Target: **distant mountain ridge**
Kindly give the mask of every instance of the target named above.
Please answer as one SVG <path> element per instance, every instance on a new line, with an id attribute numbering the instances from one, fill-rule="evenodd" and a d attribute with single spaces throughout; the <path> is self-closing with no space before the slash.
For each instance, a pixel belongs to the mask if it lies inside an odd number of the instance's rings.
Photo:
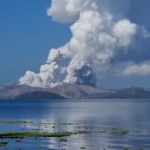
<path id="1" fill-rule="evenodd" d="M 110 90 L 105 89 L 101 89 L 99 88 L 82 85 L 78 85 L 65 83 L 56 87 L 52 88 L 37 88 L 26 85 L 19 85 L 12 83 L 14 84 L 11 84 L 0 86 L 0 99 L 146 99 L 150 98 L 150 89 L 138 87 L 132 87 L 120 89 L 108 89 Z"/>

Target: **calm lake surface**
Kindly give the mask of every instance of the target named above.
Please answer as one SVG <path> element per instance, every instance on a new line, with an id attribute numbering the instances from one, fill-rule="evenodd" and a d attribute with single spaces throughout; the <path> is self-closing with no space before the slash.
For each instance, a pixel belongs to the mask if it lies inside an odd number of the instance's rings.
<path id="1" fill-rule="evenodd" d="M 86 131 L 90 132 L 89 134 L 77 135 L 72 135 L 65 138 L 69 141 L 64 142 L 60 142 L 60 138 L 25 138 L 20 141 L 22 142 L 17 142 L 16 139 L 0 139 L 0 142 L 8 142 L 7 149 L 12 150 L 16 148 L 22 148 L 22 150 L 35 150 L 39 149 L 48 150 L 59 150 L 63 149 L 70 150 L 78 150 L 82 147 L 84 147 L 88 150 L 114 149 L 115 150 L 123 149 L 123 147 L 127 147 L 130 149 L 137 149 L 141 147 L 144 149 L 149 149 L 150 143 L 150 100 L 40 100 L 42 101 L 36 100 L 23 100 L 19 101 L 9 100 L 0 100 L 0 121 L 9 120 L 19 120 L 34 121 L 34 123 L 22 124 L 16 124 L 0 123 L 0 132 L 16 132 L 31 131 L 40 130 L 43 132 L 58 132 L 65 131 L 69 132 L 82 131 Z M 130 130 L 129 134 L 123 135 L 119 133 L 115 133 L 112 128 L 116 128 L 117 131 L 124 130 Z M 100 133 L 99 130 L 104 130 L 109 131 L 106 133 Z M 63 123 L 71 123 L 73 124 L 60 125 Z M 4 149 L 6 147 L 0 147 L 0 149 Z"/>

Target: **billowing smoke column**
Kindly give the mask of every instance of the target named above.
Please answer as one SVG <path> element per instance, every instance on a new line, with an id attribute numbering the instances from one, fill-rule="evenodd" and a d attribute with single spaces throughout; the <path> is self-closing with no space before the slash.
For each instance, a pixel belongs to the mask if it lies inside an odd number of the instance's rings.
<path id="1" fill-rule="evenodd" d="M 52 20 L 62 23 L 73 23 L 70 28 L 72 33 L 72 37 L 68 43 L 64 46 L 57 49 L 50 50 L 50 53 L 46 64 L 41 67 L 39 75 L 32 72 L 27 71 L 24 77 L 19 80 L 21 84 L 27 84 L 31 86 L 40 87 L 53 87 L 61 84 L 64 82 L 76 84 L 83 84 L 87 85 L 96 86 L 96 74 L 100 74 L 104 71 L 103 68 L 109 64 L 111 59 L 116 57 L 117 53 L 126 53 L 135 42 L 136 36 L 139 32 L 141 35 L 141 37 L 146 38 L 149 36 L 147 32 L 144 28 L 139 26 L 128 19 L 126 19 L 126 15 L 131 0 L 52 0 L 51 7 L 47 11 L 47 15 L 52 17 Z"/>
<path id="2" fill-rule="evenodd" d="M 52 49 L 48 57 L 47 64 L 41 66 L 39 75 L 34 73 L 35 72 L 27 71 L 26 73 L 24 77 L 23 77 L 19 80 L 21 84 L 26 84 L 35 87 L 54 87 L 61 84 L 62 83 L 60 78 L 59 75 L 63 73 L 65 70 L 66 69 L 61 62 L 62 62 L 64 58 L 63 54 L 61 54 L 59 50 Z"/>
<path id="3" fill-rule="evenodd" d="M 73 59 L 70 63 L 68 69 L 67 67 L 67 71 L 68 75 L 67 75 L 65 80 L 63 81 L 67 83 L 80 84 L 78 85 L 82 84 L 84 85 L 95 86 L 96 84 L 96 79 L 95 74 L 94 74 L 92 69 L 90 65 L 85 63 L 84 61 L 80 60 Z"/>

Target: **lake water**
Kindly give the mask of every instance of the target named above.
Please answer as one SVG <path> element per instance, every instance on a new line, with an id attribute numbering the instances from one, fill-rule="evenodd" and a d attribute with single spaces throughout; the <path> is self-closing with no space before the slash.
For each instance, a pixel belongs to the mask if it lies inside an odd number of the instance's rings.
<path id="1" fill-rule="evenodd" d="M 60 142 L 60 138 L 25 138 L 20 141 L 22 142 L 17 142 L 16 139 L 0 139 L 0 142 L 4 141 L 5 142 L 9 141 L 7 146 L 6 146 L 8 150 L 12 150 L 16 148 L 22 148 L 22 150 L 35 150 L 39 149 L 48 150 L 59 150 L 63 149 L 70 150 L 78 150 L 82 147 L 84 147 L 88 150 L 112 149 L 116 150 L 123 149 L 123 147 L 127 147 L 130 149 L 137 149 L 141 147 L 145 149 L 149 149 L 150 141 L 150 100 L 45 100 L 41 101 L 37 100 L 22 100 L 24 101 L 0 100 L 0 121 L 9 120 L 23 120 L 34 121 L 34 123 L 24 124 L 16 124 L 18 123 L 10 124 L 0 123 L 0 132 L 15 132 L 32 131 L 38 129 L 47 132 L 58 132 L 65 131 L 69 132 L 82 131 L 86 131 L 90 132 L 89 134 L 77 135 L 72 135 L 65 138 L 69 141 L 64 142 Z M 116 128 L 117 131 L 124 130 L 129 130 L 130 132 L 124 135 L 119 133 L 114 133 L 112 128 Z M 99 133 L 100 130 L 104 130 L 109 131 L 106 133 Z M 71 123 L 73 124 L 59 125 L 63 123 Z M 0 147 L 0 149 L 4 149 L 6 147 Z M 47 125 L 43 124 L 47 122 Z"/>

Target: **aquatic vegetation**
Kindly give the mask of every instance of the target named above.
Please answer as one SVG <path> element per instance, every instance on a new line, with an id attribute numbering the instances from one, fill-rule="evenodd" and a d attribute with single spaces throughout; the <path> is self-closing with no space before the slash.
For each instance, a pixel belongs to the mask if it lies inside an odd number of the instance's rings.
<path id="1" fill-rule="evenodd" d="M 24 130 L 23 128 L 22 132 L 0 132 L 0 139 L 8 139 L 8 141 L 12 139 L 17 142 L 23 142 L 24 145 L 24 140 L 20 140 L 26 138 L 33 138 L 34 140 L 42 138 L 43 141 L 44 137 L 46 140 L 50 138 L 45 138 L 48 137 L 56 137 L 57 142 L 58 142 L 64 145 L 64 146 L 67 145 L 68 141 L 72 141 L 72 139 L 70 140 L 69 137 L 69 136 L 73 135 L 82 134 L 89 134 L 88 137 L 90 137 L 90 134 L 88 133 L 92 133 L 92 135 L 97 135 L 95 136 L 99 137 L 98 133 L 102 137 L 108 134 L 114 133 L 116 135 L 111 135 L 112 137 L 115 136 L 119 136 L 120 138 L 120 134 L 125 135 L 123 134 L 133 133 L 131 132 L 138 133 L 135 131 L 123 130 L 115 128 L 113 127 L 115 126 L 110 127 L 106 127 L 100 128 L 102 126 L 98 127 L 94 128 L 94 129 L 89 126 L 85 126 L 77 124 L 71 123 L 51 123 L 49 122 L 45 123 L 37 121 L 38 122 L 26 121 L 0 121 L 0 123 L 8 123 L 12 124 L 23 123 L 25 124 L 20 126 L 22 127 L 23 126 L 27 128 Z M 62 131 L 63 132 L 57 132 L 56 133 L 55 128 L 58 128 L 58 130 L 60 126 L 64 128 Z M 75 125 L 68 129 L 70 130 L 69 132 L 65 131 L 66 129 L 65 125 Z M 40 146 L 38 147 L 33 147 L 40 150 L 48 149 L 45 147 Z M 87 145 L 85 145 L 81 147 L 78 147 L 78 149 L 82 149 L 84 150 L 90 148 L 88 147 L 84 147 Z M 121 146 L 116 147 L 123 150 L 129 150 L 129 149 L 125 147 Z M 0 146 L 4 146 L 8 144 L 7 143 L 4 142 L 0 143 Z M 109 149 L 112 149 L 113 147 L 114 146 L 107 145 L 105 146 Z M 27 126 L 26 123 L 34 123 L 33 126 Z M 144 149 L 149 148 L 150 148 L 150 144 L 149 146 L 147 142 L 147 144 Z M 143 150 L 143 148 L 135 148 L 138 150 Z M 21 150 L 21 148 L 17 148 L 14 150 Z M 62 146 L 61 150 L 65 150 L 65 146 L 64 149 Z M 74 127 L 76 131 L 69 129 L 74 129 Z M 94 148 L 94 146 L 92 145 L 90 146 Z M 82 131 L 79 131 L 79 129 L 81 130 L 82 128 Z M 25 130 L 29 129 L 28 131 Z M 3 147 L 6 148 L 8 147 Z"/>
<path id="2" fill-rule="evenodd" d="M 111 128 L 108 130 L 115 130 L 116 132 L 117 128 Z"/>
<path id="3" fill-rule="evenodd" d="M 74 135 L 79 134 L 86 134 L 89 132 L 85 132 L 79 131 L 81 132 L 57 132 L 53 133 L 45 132 L 1 132 L 0 134 L 0 138 L 21 138 L 36 137 L 62 137 Z"/>
<path id="4" fill-rule="evenodd" d="M 131 131 L 127 130 L 121 130 L 119 131 L 115 128 L 111 128 L 107 130 L 99 130 L 99 133 L 108 133 L 106 132 L 111 133 L 113 134 L 118 133 L 123 134 L 127 134 Z M 111 132 L 109 132 L 109 131 L 110 131 Z"/>
<path id="5" fill-rule="evenodd" d="M 74 123 L 60 123 L 57 125 L 74 125 Z"/>
<path id="6" fill-rule="evenodd" d="M 120 134 L 127 134 L 131 131 L 126 130 L 120 130 Z"/>
<path id="7" fill-rule="evenodd" d="M 143 148 L 139 148 L 138 150 L 143 150 Z"/>
<path id="8" fill-rule="evenodd" d="M 25 121 L 13 120 L 15 121 L 7 120 L 4 120 L 0 121 L 1 124 L 22 124 L 35 123 L 32 121 Z"/>
<path id="9" fill-rule="evenodd" d="M 9 143 L 6 142 L 0 142 L 0 146 L 5 146 Z"/>
<path id="10" fill-rule="evenodd" d="M 66 142 L 69 141 L 65 138 L 61 138 L 60 141 L 62 142 Z"/>
<path id="11" fill-rule="evenodd" d="M 107 131 L 105 130 L 99 130 L 99 133 L 107 133 Z"/>

